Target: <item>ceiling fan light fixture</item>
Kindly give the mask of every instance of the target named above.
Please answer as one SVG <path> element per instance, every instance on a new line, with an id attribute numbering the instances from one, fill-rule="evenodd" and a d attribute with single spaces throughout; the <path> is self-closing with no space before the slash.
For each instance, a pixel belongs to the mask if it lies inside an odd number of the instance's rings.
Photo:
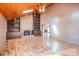
<path id="1" fill-rule="evenodd" d="M 45 12 L 45 6 L 44 6 L 40 8 L 39 7 L 39 12 Z"/>

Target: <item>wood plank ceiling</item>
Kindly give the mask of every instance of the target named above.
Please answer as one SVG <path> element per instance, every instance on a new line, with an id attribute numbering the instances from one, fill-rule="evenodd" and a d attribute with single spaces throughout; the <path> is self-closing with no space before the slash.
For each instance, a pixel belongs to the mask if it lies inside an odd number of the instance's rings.
<path id="1" fill-rule="evenodd" d="M 14 17 L 19 17 L 23 16 L 23 12 L 22 14 L 23 10 L 31 9 L 35 10 L 34 9 L 41 7 L 41 5 L 44 6 L 42 5 L 46 5 L 46 7 L 50 5 L 52 3 L 41 3 L 43 4 L 37 3 L 0 3 L 0 12 L 2 12 L 2 13 L 5 17 L 8 21 L 9 20 L 13 18 Z"/>

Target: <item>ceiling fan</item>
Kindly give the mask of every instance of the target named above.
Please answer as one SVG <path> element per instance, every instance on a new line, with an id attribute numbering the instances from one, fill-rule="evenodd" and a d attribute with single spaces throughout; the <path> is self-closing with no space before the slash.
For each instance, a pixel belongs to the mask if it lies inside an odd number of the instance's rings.
<path id="1" fill-rule="evenodd" d="M 41 3 L 35 5 L 38 7 L 34 10 L 36 10 L 41 13 L 45 12 L 46 8 L 46 5 L 45 5 Z M 27 9 L 29 10 L 25 10 L 24 9 L 23 14 L 29 14 L 33 12 L 36 12 L 32 9 Z"/>
<path id="2" fill-rule="evenodd" d="M 40 3 L 41 4 L 37 4 L 37 7 L 39 8 L 37 8 L 40 13 L 41 13 L 45 12 L 46 8 L 46 4 Z"/>

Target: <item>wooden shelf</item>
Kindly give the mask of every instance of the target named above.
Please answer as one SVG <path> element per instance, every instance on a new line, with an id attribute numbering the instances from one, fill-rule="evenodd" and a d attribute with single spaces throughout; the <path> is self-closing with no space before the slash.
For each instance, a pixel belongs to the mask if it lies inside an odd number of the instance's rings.
<path id="1" fill-rule="evenodd" d="M 33 25 L 34 35 L 39 35 L 40 33 L 40 14 L 37 12 L 33 14 Z"/>

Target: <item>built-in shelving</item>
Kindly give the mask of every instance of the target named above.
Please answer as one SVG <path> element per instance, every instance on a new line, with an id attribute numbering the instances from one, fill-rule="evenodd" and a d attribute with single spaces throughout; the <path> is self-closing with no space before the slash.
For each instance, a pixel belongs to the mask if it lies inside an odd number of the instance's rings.
<path id="1" fill-rule="evenodd" d="M 33 25 L 34 35 L 40 35 L 40 13 L 36 12 L 34 13 L 33 14 Z"/>

